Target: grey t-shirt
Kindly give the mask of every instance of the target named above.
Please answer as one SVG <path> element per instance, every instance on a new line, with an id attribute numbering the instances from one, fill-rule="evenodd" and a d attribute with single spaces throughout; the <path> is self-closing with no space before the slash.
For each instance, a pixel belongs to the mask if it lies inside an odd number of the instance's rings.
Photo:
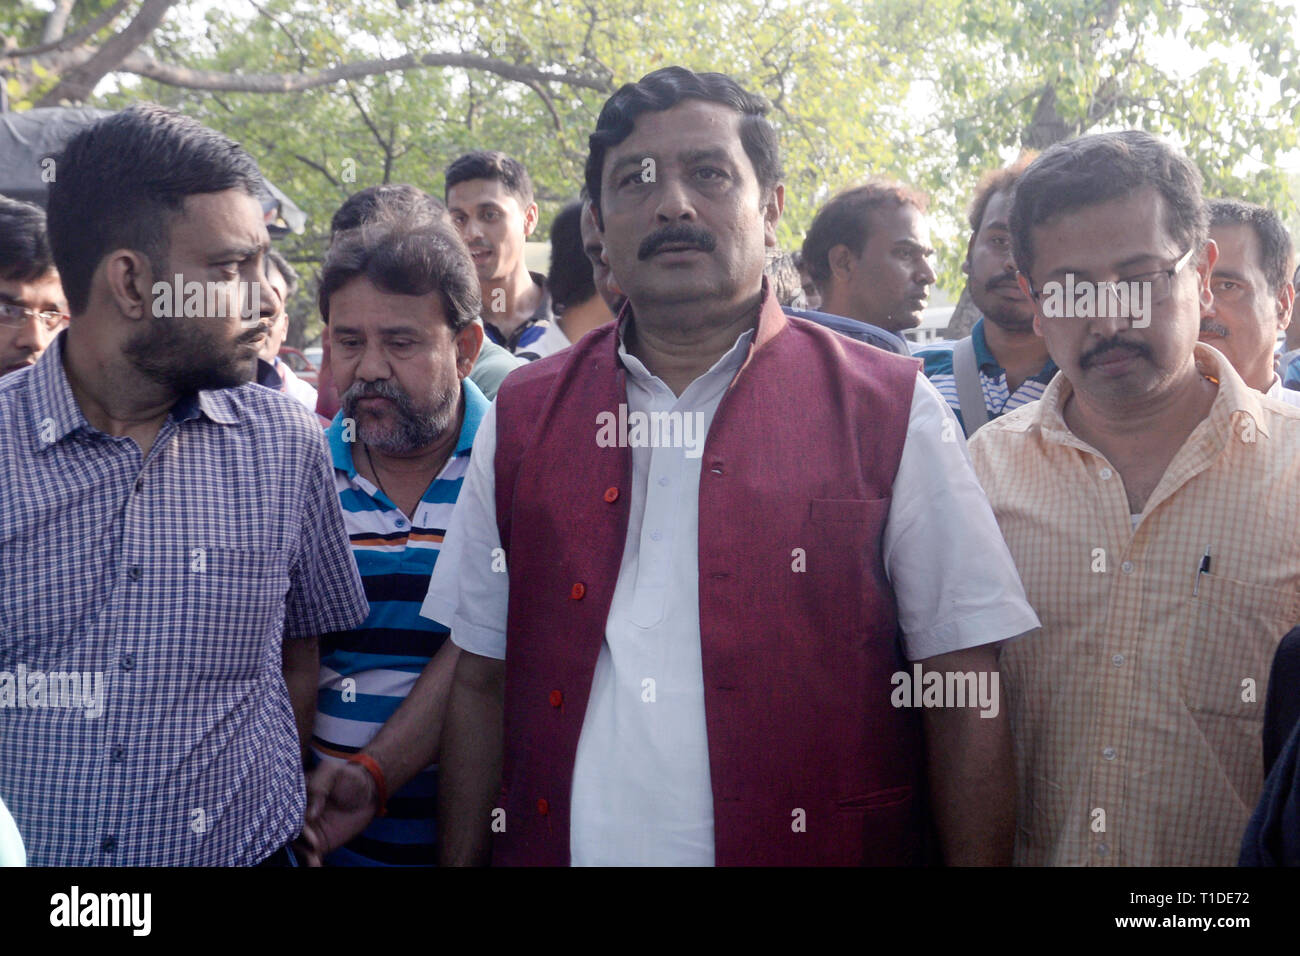
<path id="1" fill-rule="evenodd" d="M 504 348 L 494 343 L 485 336 L 478 356 L 469 376 L 489 400 L 494 399 L 501 382 L 510 371 L 525 364 L 525 359 L 517 358 Z"/>

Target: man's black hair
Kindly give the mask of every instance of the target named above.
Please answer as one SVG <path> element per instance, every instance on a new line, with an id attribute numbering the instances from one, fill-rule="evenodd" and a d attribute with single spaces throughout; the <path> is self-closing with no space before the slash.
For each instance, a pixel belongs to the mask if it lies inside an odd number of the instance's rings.
<path id="1" fill-rule="evenodd" d="M 240 189 L 257 199 L 264 187 L 256 162 L 233 140 L 180 113 L 154 104 L 139 104 L 104 118 L 77 133 L 55 159 L 55 178 L 49 189 L 48 230 L 53 254 L 72 314 L 81 314 L 88 306 L 92 276 L 104 256 L 116 249 L 129 248 L 147 256 L 156 275 L 165 274 L 172 218 L 190 195 Z"/>
<path id="2" fill-rule="evenodd" d="M 365 188 L 349 196 L 334 214 L 331 221 L 331 241 L 340 232 L 358 227 L 384 213 L 395 215 L 412 214 L 422 214 L 434 218 L 440 218 L 446 215 L 446 206 L 434 196 L 410 184 L 385 184 Z"/>
<path id="3" fill-rule="evenodd" d="M 824 288 L 833 275 L 828 256 L 831 249 L 843 244 L 856 256 L 860 256 L 869 238 L 871 213 L 881 209 L 891 210 L 909 204 L 923 212 L 928 208 L 928 197 L 923 193 L 891 180 L 876 178 L 862 185 L 845 189 L 833 197 L 818 211 L 808 229 L 802 248 L 802 262 L 815 282 Z"/>
<path id="4" fill-rule="evenodd" d="M 525 167 L 515 159 L 500 151 L 475 151 L 463 155 L 454 160 L 445 171 L 444 197 L 448 196 L 451 188 L 462 182 L 478 179 L 499 181 L 505 189 L 518 200 L 521 209 L 525 209 L 534 202 L 533 185 Z"/>
<path id="5" fill-rule="evenodd" d="M 1260 253 L 1260 264 L 1270 291 L 1276 294 L 1290 281 L 1294 265 L 1292 240 L 1287 229 L 1278 215 L 1266 207 L 1238 199 L 1220 198 L 1206 201 L 1210 227 L 1229 225 L 1248 225 L 1255 231 Z"/>
<path id="6" fill-rule="evenodd" d="M 763 196 L 783 178 L 777 132 L 766 117 L 770 106 L 764 98 L 746 91 L 728 76 L 720 73 L 697 73 L 679 66 L 669 66 L 645 75 L 638 82 L 625 84 L 606 101 L 599 115 L 595 130 L 589 137 L 589 152 L 585 169 L 585 184 L 599 222 L 601 214 L 601 181 L 605 157 L 610 148 L 622 142 L 631 134 L 637 117 L 645 113 L 667 110 L 690 98 L 723 104 L 741 114 L 740 136 L 743 147 L 753 166 Z"/>
<path id="7" fill-rule="evenodd" d="M 446 319 L 454 332 L 458 332 L 479 317 L 481 306 L 478 277 L 468 250 L 453 227 L 444 219 L 408 214 L 383 214 L 359 227 L 341 232 L 328 252 L 321 274 L 318 304 L 324 320 L 329 323 L 329 298 L 353 279 L 363 276 L 382 291 L 391 294 L 422 296 L 437 291 Z"/>
<path id="8" fill-rule="evenodd" d="M 38 280 L 55 267 L 47 234 L 46 215 L 41 208 L 31 203 L 0 197 L 0 279 L 22 282 Z"/>
<path id="9" fill-rule="evenodd" d="M 567 204 L 554 218 L 550 234 L 551 257 L 547 285 L 557 312 L 564 307 L 580 305 L 597 294 L 594 282 L 592 264 L 586 254 L 581 233 L 582 200 Z"/>
<path id="10" fill-rule="evenodd" d="M 1202 198 L 1202 177 L 1196 166 L 1173 148 L 1146 132 L 1132 130 L 1088 135 L 1051 146 L 1027 167 L 1014 188 L 1010 227 L 1017 270 L 1029 277 L 1034 265 L 1032 229 L 1066 212 L 1130 196 L 1146 188 L 1155 188 L 1164 200 L 1165 227 L 1180 249 L 1202 249 L 1208 233 L 1206 210 Z"/>

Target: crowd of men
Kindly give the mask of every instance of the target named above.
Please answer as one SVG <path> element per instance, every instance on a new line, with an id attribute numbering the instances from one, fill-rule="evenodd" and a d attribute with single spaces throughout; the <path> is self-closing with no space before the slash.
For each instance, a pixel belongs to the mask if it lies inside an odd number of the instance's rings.
<path id="1" fill-rule="evenodd" d="M 797 253 L 776 248 L 785 195 L 778 139 L 763 102 L 723 75 L 668 67 L 618 89 L 598 115 L 580 193 L 552 222 L 549 275 L 529 272 L 522 252 L 540 217 L 527 170 L 502 152 L 471 152 L 447 166 L 442 200 L 410 184 L 365 187 L 336 210 L 318 283 L 325 361 L 315 390 L 278 358 L 298 275 L 267 238 L 254 159 L 227 138 L 160 106 L 135 105 L 77 134 L 59 156 L 46 210 L 0 198 L 0 862 L 46 865 L 1179 865 L 1300 864 L 1300 628 L 1300 541 L 1283 519 L 1300 496 L 1300 392 L 1291 238 L 1275 212 L 1234 198 L 1204 198 L 1199 170 L 1171 145 L 1139 131 L 1082 136 L 985 174 L 974 191 L 963 270 L 978 318 L 967 338 L 912 351 L 900 334 L 917 326 L 935 276 L 924 194 L 880 177 L 838 193 L 817 212 Z"/>

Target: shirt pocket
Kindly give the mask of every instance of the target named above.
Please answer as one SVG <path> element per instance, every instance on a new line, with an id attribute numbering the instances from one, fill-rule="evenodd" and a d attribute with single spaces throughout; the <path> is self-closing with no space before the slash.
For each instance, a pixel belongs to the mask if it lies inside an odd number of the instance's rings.
<path id="1" fill-rule="evenodd" d="M 190 635 L 186 654 L 197 677 L 235 681 L 251 681 L 261 678 L 269 662 L 278 669 L 288 587 L 289 552 L 280 550 L 219 547 L 191 547 L 186 554 L 186 612 Z"/>
<path id="2" fill-rule="evenodd" d="M 1271 663 L 1281 636 L 1297 622 L 1297 594 L 1295 589 L 1265 587 L 1205 573 L 1199 579 L 1196 596 L 1189 597 L 1178 662 L 1181 695 L 1188 709 L 1198 713 L 1250 719 L 1262 723 L 1265 689 Z"/>

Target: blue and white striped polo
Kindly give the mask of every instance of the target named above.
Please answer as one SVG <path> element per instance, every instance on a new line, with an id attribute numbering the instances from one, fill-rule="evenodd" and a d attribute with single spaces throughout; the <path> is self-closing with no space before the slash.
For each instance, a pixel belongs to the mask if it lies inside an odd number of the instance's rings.
<path id="1" fill-rule="evenodd" d="M 985 319 L 981 317 L 972 327 L 972 335 L 986 409 L 991 420 L 1040 398 L 1058 369 L 1049 356 L 1043 368 L 1026 380 L 1012 393 L 1008 389 L 1005 369 L 1000 366 L 988 346 L 984 332 Z M 953 369 L 953 341 L 922 348 L 913 355 L 923 360 L 925 375 L 953 410 L 964 430 L 965 426 Z"/>
<path id="2" fill-rule="evenodd" d="M 384 493 L 357 472 L 352 458 L 353 443 L 346 441 L 343 413 L 339 412 L 327 430 L 339 503 L 370 606 L 368 618 L 355 630 L 329 636 L 322 644 L 320 685 L 312 748 L 321 760 L 342 760 L 366 747 L 411 691 L 421 673 L 448 637 L 448 627 L 419 614 L 467 468 L 474 438 L 489 402 L 471 380 L 461 380 L 466 409 L 456 448 L 423 495 L 410 521 Z M 372 821 L 365 831 L 327 858 L 331 865 L 435 865 L 436 861 L 436 765 L 427 768 L 389 798 L 387 816 Z"/>

